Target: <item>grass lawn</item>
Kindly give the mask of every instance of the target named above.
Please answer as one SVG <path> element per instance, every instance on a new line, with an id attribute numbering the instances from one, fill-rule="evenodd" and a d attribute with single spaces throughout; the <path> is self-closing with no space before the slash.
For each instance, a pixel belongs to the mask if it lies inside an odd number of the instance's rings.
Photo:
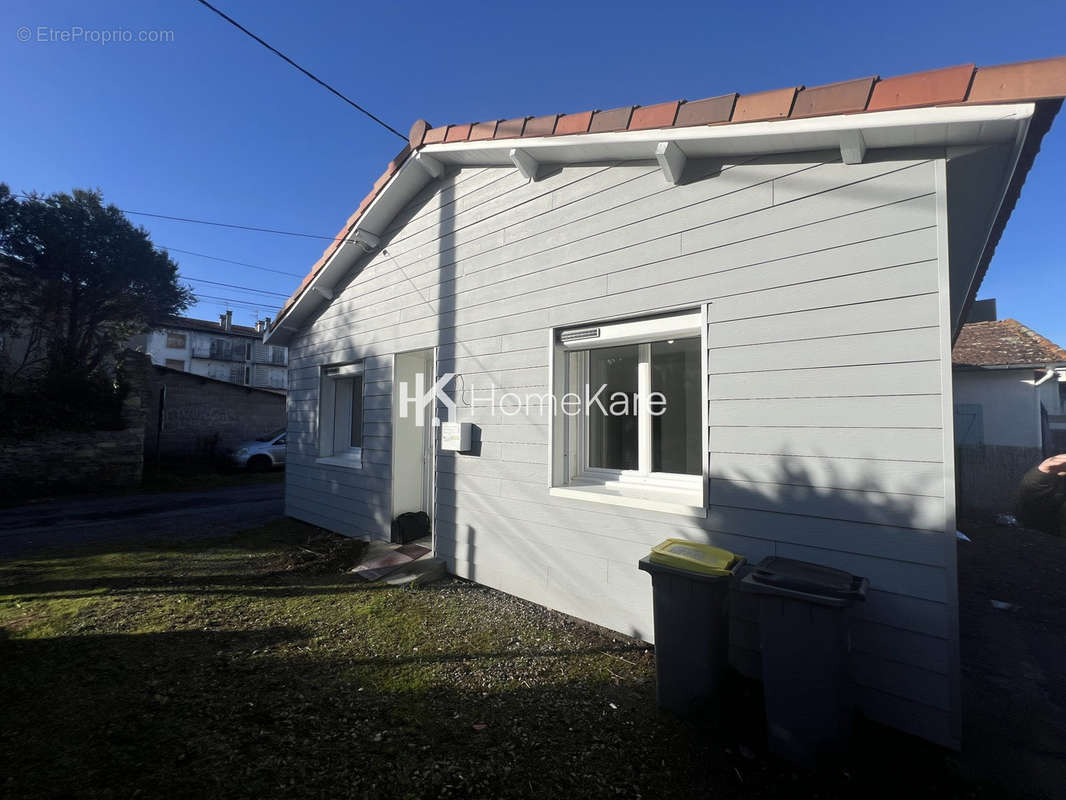
<path id="1" fill-rule="evenodd" d="M 454 579 L 415 591 L 361 583 L 342 572 L 359 554 L 300 523 L 284 521 L 222 541 L 138 548 L 123 545 L 0 563 L 0 795 L 11 797 L 353 797 L 357 798 L 832 797 L 894 796 L 983 797 L 988 793 L 958 783 L 943 752 L 867 725 L 860 729 L 861 748 L 846 765 L 814 776 L 797 773 L 761 752 L 761 709 L 751 686 L 738 681 L 732 696 L 732 724 L 717 730 L 685 723 L 655 712 L 653 654 L 640 642 L 605 633 L 498 592 Z M 307 553 L 337 547 L 324 559 Z"/>

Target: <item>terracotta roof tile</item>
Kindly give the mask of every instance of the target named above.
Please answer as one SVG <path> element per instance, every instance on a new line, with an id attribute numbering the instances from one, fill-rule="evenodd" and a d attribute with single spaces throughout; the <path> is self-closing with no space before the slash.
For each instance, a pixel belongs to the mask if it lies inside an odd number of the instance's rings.
<path id="1" fill-rule="evenodd" d="M 477 123 L 472 126 L 469 134 L 468 141 L 473 141 L 488 140 L 494 138 L 498 121 L 485 122 Z"/>
<path id="2" fill-rule="evenodd" d="M 1052 363 L 1066 363 L 1066 350 L 1013 319 L 1006 319 L 996 321 L 971 323 L 964 325 L 952 351 L 952 361 L 954 365 L 967 366 L 1044 365 Z"/>
<path id="3" fill-rule="evenodd" d="M 525 117 L 508 120 L 499 121 L 494 134 L 494 138 L 517 138 L 522 136 L 527 120 L 532 118 Z"/>
<path id="4" fill-rule="evenodd" d="M 416 149 L 422 145 L 425 135 L 430 129 L 430 125 L 425 120 L 419 119 L 414 122 L 410 130 L 408 139 L 409 145 L 412 149 Z"/>
<path id="5" fill-rule="evenodd" d="M 894 77 L 879 81 L 875 86 L 867 107 L 869 111 L 958 103 L 966 99 L 974 69 L 973 63 L 963 65 Z"/>
<path id="6" fill-rule="evenodd" d="M 626 106 L 610 110 L 594 112 L 588 129 L 588 133 L 596 133 L 626 130 L 629 124 L 633 111 L 634 106 Z"/>
<path id="7" fill-rule="evenodd" d="M 967 103 L 1012 101 L 1066 96 L 1066 56 L 1063 57 L 981 68 L 976 71 L 968 97 Z"/>
<path id="8" fill-rule="evenodd" d="M 680 105 L 678 101 L 634 108 L 628 127 L 629 130 L 641 130 L 672 127 Z"/>
<path id="9" fill-rule="evenodd" d="M 531 137 L 548 136 L 552 135 L 555 131 L 560 114 L 527 118 L 522 134 L 522 138 Z"/>
<path id="10" fill-rule="evenodd" d="M 429 130 L 424 134 L 423 145 L 439 143 L 444 142 L 448 130 L 448 126 L 440 126 L 442 127 L 433 128 Z"/>
<path id="11" fill-rule="evenodd" d="M 555 125 L 555 135 L 579 134 L 588 132 L 589 128 L 594 112 L 588 111 L 579 113 L 563 115 L 558 118 Z"/>
<path id="12" fill-rule="evenodd" d="M 740 95 L 737 100 L 732 117 L 732 122 L 747 122 L 786 118 L 792 110 L 793 103 L 798 87 L 793 87 L 745 95 Z"/>
<path id="13" fill-rule="evenodd" d="M 802 89 L 797 95 L 791 113 L 791 118 L 800 118 L 848 113 L 862 111 L 866 108 L 876 77 L 869 77 Z"/>
<path id="14" fill-rule="evenodd" d="M 726 95 L 694 101 L 682 102 L 675 119 L 674 126 L 679 127 L 728 122 L 731 118 L 737 96 L 736 92 Z"/>
<path id="15" fill-rule="evenodd" d="M 471 124 L 464 124 L 460 125 L 453 125 L 449 126 L 444 142 L 450 142 L 463 141 L 467 140 L 471 129 Z"/>

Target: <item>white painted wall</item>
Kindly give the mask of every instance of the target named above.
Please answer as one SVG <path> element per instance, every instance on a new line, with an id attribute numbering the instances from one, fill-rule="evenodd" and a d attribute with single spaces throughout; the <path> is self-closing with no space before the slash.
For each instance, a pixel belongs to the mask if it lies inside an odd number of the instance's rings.
<path id="1" fill-rule="evenodd" d="M 564 167 L 533 183 L 508 168 L 452 170 L 411 202 L 382 238 L 381 246 L 291 343 L 286 513 L 349 535 L 387 538 L 391 511 L 391 388 L 393 353 L 438 346 L 438 372 L 461 372 L 466 390 L 489 386 L 526 392 L 547 391 L 551 328 L 707 304 L 710 496 L 706 520 L 550 496 L 548 419 L 531 408 L 506 419 L 481 407 L 460 407 L 459 418 L 476 423 L 481 440 L 476 454 L 437 454 L 436 546 L 455 573 L 637 637 L 653 639 L 650 581 L 636 564 L 652 545 L 671 535 L 714 543 L 756 560 L 772 553 L 815 561 L 869 576 L 873 588 L 853 631 L 859 703 L 870 717 L 949 745 L 958 738 L 957 611 L 951 441 L 946 243 L 937 239 L 947 222 L 937 195 L 944 151 L 871 152 L 863 165 L 841 165 L 837 152 L 691 163 L 683 185 L 667 185 L 654 163 Z M 360 359 L 368 365 L 363 469 L 330 468 L 314 461 L 320 366 Z M 755 671 L 758 630 L 744 609 L 734 631 L 734 661 Z"/>
<path id="2" fill-rule="evenodd" d="M 1058 403 L 1057 388 L 1053 384 L 1051 390 L 1033 386 L 1033 369 L 1005 370 L 957 370 L 953 372 L 954 403 L 978 405 L 982 406 L 984 445 L 1040 448 L 1041 444 L 1040 401 L 1042 396 L 1047 396 L 1050 413 L 1057 413 Z"/>

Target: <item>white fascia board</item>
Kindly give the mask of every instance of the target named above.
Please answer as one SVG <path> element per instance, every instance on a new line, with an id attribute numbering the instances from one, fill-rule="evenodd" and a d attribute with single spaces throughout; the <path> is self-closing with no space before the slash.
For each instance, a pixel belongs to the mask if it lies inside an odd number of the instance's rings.
<path id="1" fill-rule="evenodd" d="M 595 161 L 656 160 L 656 150 L 662 142 L 675 143 L 688 158 L 839 148 L 842 133 L 861 131 L 868 148 L 872 132 L 887 146 L 959 145 L 992 142 L 981 138 L 981 123 L 1016 123 L 1022 130 L 1011 129 L 1010 139 L 1024 138 L 1024 129 L 1035 110 L 1035 103 L 938 107 L 871 112 L 802 119 L 591 134 L 581 134 L 521 139 L 521 149 L 537 162 L 562 164 Z M 485 166 L 514 166 L 510 154 L 515 147 L 516 139 L 428 144 L 406 161 L 360 217 L 357 228 L 378 236 L 394 217 L 432 178 L 426 164 L 418 161 L 426 156 L 444 165 Z M 293 329 L 298 330 L 320 296 L 313 286 L 331 287 L 366 253 L 351 241 L 352 231 L 282 318 L 286 322 L 264 335 L 264 342 L 278 337 L 278 344 L 286 344 Z"/>
<path id="2" fill-rule="evenodd" d="M 424 166 L 415 158 L 408 158 L 360 217 L 354 229 L 347 232 L 345 238 L 287 311 L 276 320 L 274 327 L 264 335 L 263 341 L 283 345 L 288 344 L 293 333 L 299 330 L 312 309 L 317 306 L 325 293 L 318 290 L 325 289 L 331 293 L 336 282 L 352 268 L 358 259 L 367 255 L 366 245 L 372 242 L 375 248 L 380 241 L 380 235 L 405 205 L 432 180 Z"/>
<path id="3" fill-rule="evenodd" d="M 1026 121 L 1036 109 L 1033 103 L 1017 104 L 937 107 L 861 113 L 820 117 L 735 124 L 529 138 L 521 140 L 522 149 L 541 163 L 565 163 L 572 160 L 588 160 L 588 153 L 594 151 L 602 161 L 630 158 L 654 160 L 657 146 L 663 142 L 674 142 L 690 157 L 706 157 L 718 153 L 800 152 L 805 150 L 839 148 L 840 134 L 853 131 L 866 132 L 900 130 L 899 146 L 922 144 L 924 139 L 946 143 L 946 127 L 996 121 Z M 427 144 L 421 151 L 445 163 L 467 165 L 504 165 L 510 163 L 509 153 L 516 143 L 513 139 Z M 926 133 L 925 137 L 914 135 L 922 131 Z"/>

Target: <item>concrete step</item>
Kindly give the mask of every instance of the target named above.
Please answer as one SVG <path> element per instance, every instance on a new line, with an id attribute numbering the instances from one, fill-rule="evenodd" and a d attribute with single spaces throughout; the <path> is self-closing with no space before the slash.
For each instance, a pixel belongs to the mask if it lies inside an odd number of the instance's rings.
<path id="1" fill-rule="evenodd" d="M 384 578 L 383 582 L 388 585 L 395 586 L 404 586 L 419 587 L 443 579 L 447 574 L 445 562 L 440 559 L 431 557 L 427 555 L 409 563 Z"/>

